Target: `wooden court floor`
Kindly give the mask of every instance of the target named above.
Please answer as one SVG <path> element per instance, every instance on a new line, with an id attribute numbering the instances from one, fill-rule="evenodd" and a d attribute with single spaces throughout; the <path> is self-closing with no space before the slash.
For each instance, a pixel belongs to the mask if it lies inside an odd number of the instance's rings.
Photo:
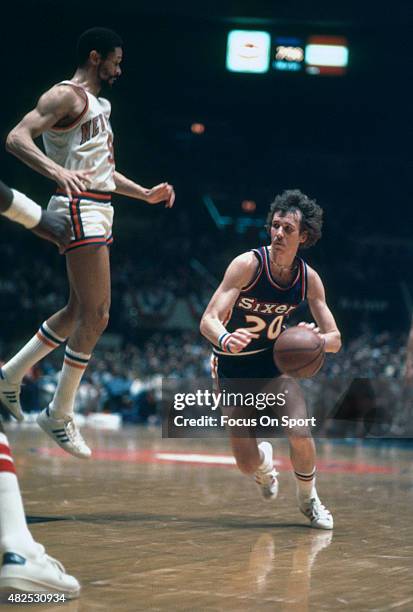
<path id="1" fill-rule="evenodd" d="M 92 612 L 177 611 L 308 611 L 331 610 L 413 611 L 413 450 L 393 447 L 380 448 L 324 442 L 319 445 L 319 495 L 335 516 L 335 532 L 312 531 L 296 507 L 294 486 L 284 441 L 276 440 L 275 456 L 280 474 L 280 495 L 275 503 L 263 502 L 254 483 L 241 475 L 231 463 L 226 440 L 161 440 L 159 431 L 134 428 L 105 433 L 84 429 L 84 434 L 95 450 L 94 460 L 83 461 L 61 454 L 36 427 L 8 430 L 25 499 L 26 511 L 34 536 L 80 580 L 84 588 L 80 599 L 66 604 L 35 606 L 0 605 L 1 610 L 31 609 Z"/>

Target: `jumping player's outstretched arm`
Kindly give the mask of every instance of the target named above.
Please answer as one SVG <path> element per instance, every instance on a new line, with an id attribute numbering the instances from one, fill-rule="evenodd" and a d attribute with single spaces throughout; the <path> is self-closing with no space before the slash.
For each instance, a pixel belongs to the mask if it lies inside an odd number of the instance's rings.
<path id="1" fill-rule="evenodd" d="M 325 351 L 335 353 L 339 351 L 341 347 L 341 336 L 334 318 L 326 302 L 325 292 L 323 284 L 317 272 L 308 266 L 308 278 L 307 301 L 312 314 L 317 324 L 317 328 L 314 324 L 300 323 L 299 326 L 306 326 L 321 334 L 325 341 Z"/>
<path id="2" fill-rule="evenodd" d="M 23 194 L 10 188 L 0 181 L 0 213 L 11 220 L 20 223 L 41 237 L 55 243 L 62 248 L 68 244 L 70 240 L 70 221 L 58 213 L 42 210 L 40 206 Z"/>
<path id="3" fill-rule="evenodd" d="M 253 335 L 245 329 L 239 328 L 232 333 L 228 333 L 223 323 L 228 317 L 243 287 L 247 286 L 256 273 L 258 265 L 257 259 L 252 252 L 247 252 L 235 258 L 228 267 L 225 273 L 224 278 L 212 297 L 202 317 L 200 325 L 200 330 L 203 336 L 216 346 L 233 353 L 239 352 L 245 348 L 251 342 Z"/>
<path id="4" fill-rule="evenodd" d="M 88 181 L 91 171 L 81 170 L 68 170 L 59 165 L 44 154 L 34 141 L 40 135 L 54 126 L 63 119 L 70 120 L 81 114 L 85 102 L 73 88 L 62 85 L 56 85 L 42 95 L 34 109 L 27 114 L 23 118 L 9 133 L 6 142 L 6 149 L 17 157 L 24 163 L 36 171 L 57 183 L 67 194 L 71 198 L 71 194 L 87 189 Z"/>
<path id="5" fill-rule="evenodd" d="M 175 200 L 175 194 L 173 186 L 165 182 L 148 189 L 143 187 L 119 173 L 120 172 L 114 171 L 114 179 L 116 186 L 115 192 L 130 197 L 143 200 L 151 204 L 156 204 L 161 202 L 165 202 L 166 207 L 170 209 L 173 205 Z"/>

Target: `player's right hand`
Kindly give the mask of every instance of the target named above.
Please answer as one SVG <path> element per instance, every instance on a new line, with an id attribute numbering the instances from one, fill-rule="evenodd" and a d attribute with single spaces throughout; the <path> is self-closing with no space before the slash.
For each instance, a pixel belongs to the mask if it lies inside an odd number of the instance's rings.
<path id="1" fill-rule="evenodd" d="M 252 334 L 247 330 L 243 328 L 239 328 L 230 334 L 230 338 L 227 343 L 227 347 L 231 353 L 239 353 L 248 346 L 253 338 L 253 334 Z"/>
<path id="2" fill-rule="evenodd" d="M 38 225 L 31 230 L 40 237 L 56 244 L 61 251 L 69 244 L 71 237 L 71 225 L 69 219 L 59 213 L 50 211 L 43 210 L 42 213 L 41 219 Z"/>
<path id="3" fill-rule="evenodd" d="M 56 181 L 60 188 L 64 190 L 70 199 L 76 194 L 87 190 L 91 181 L 90 175 L 94 172 L 91 170 L 69 170 L 59 167 L 54 174 L 54 180 Z"/>

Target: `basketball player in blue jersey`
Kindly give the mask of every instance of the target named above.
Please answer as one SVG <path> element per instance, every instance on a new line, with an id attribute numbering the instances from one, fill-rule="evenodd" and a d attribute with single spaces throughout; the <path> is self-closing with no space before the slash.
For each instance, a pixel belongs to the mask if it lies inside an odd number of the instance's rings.
<path id="1" fill-rule="evenodd" d="M 92 28 L 81 35 L 78 42 L 78 66 L 72 78 L 54 86 L 40 97 L 35 109 L 28 113 L 8 135 L 6 148 L 27 165 L 56 183 L 58 188 L 48 204 L 48 210 L 58 212 L 70 219 L 72 231 L 71 241 L 65 250 L 70 292 L 67 305 L 44 322 L 29 342 L 5 364 L 0 372 L 0 400 L 19 421 L 23 419 L 19 398 L 21 381 L 28 369 L 54 349 L 66 343 L 64 362 L 55 395 L 50 405 L 39 415 L 38 422 L 45 432 L 62 448 L 73 455 L 82 458 L 90 457 L 91 451 L 82 437 L 73 418 L 75 395 L 96 343 L 108 323 L 110 300 L 110 271 L 108 246 L 112 243 L 112 218 L 111 193 L 115 192 L 153 204 L 165 202 L 167 208 L 173 205 L 175 196 L 173 187 L 165 182 L 147 190 L 115 170 L 112 128 L 110 122 L 110 102 L 98 96 L 103 86 L 112 86 L 121 73 L 122 41 L 116 33 L 104 28 Z M 42 135 L 46 154 L 36 145 L 35 139 Z"/>
<path id="2" fill-rule="evenodd" d="M 23 591 L 28 592 L 48 592 L 64 594 L 67 598 L 76 598 L 81 590 L 77 579 L 66 573 L 60 562 L 46 554 L 44 547 L 34 540 L 27 525 L 18 479 L 8 440 L 0 420 L 0 549 L 2 556 L 2 563 L 0 569 L 0 591 L 7 592 Z M 23 194 L 10 188 L 0 181 L 0 214 L 32 231 L 43 238 L 55 243 L 61 248 L 66 247 L 70 239 L 70 224 L 64 216 L 54 212 L 44 211 L 39 205 Z"/>
<path id="3" fill-rule="evenodd" d="M 271 244 L 240 255 L 231 262 L 220 285 L 211 300 L 202 318 L 200 329 L 202 334 L 213 344 L 213 364 L 216 378 L 223 383 L 227 379 L 270 379 L 281 376 L 273 361 L 273 345 L 282 331 L 285 318 L 306 299 L 316 323 L 299 323 L 310 328 L 323 338 L 326 351 L 335 353 L 341 349 L 340 331 L 326 302 L 323 284 L 318 274 L 297 256 L 298 249 L 313 246 L 321 236 L 322 210 L 316 203 L 298 190 L 287 190 L 272 202 L 267 221 L 271 240 Z M 320 529 L 333 529 L 333 517 L 320 501 L 315 487 L 316 457 L 314 442 L 310 434 L 303 435 L 298 431 L 288 429 L 289 435 L 290 455 L 296 479 L 299 508 L 310 521 L 312 527 Z M 254 475 L 265 499 L 275 499 L 278 493 L 277 474 L 273 468 L 273 447 L 268 441 L 258 444 L 254 434 L 241 438 L 233 428 L 230 435 L 232 448 L 239 470 L 248 475 Z M 303 413 L 305 406 L 293 406 Z"/>

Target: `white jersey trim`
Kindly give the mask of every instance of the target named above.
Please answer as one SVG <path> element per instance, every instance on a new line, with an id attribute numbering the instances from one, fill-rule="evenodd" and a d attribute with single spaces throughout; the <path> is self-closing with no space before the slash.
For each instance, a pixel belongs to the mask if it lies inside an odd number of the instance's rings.
<path id="1" fill-rule="evenodd" d="M 73 83 L 69 81 L 63 81 L 57 85 L 64 85 L 69 86 L 76 90 L 81 90 L 82 94 L 85 104 L 82 111 L 71 123 L 66 126 L 58 127 L 60 126 L 53 126 L 49 129 L 52 131 L 59 132 L 66 132 L 71 130 L 78 126 L 81 120 L 87 112 L 89 108 L 89 99 L 86 90 L 81 86 Z"/>

